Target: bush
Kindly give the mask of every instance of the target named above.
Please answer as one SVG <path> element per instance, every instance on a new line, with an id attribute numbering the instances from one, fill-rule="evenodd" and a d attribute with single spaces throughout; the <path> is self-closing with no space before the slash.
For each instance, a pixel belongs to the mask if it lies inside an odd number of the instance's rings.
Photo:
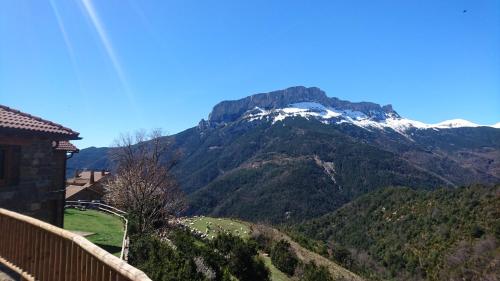
<path id="1" fill-rule="evenodd" d="M 204 276 L 196 271 L 196 266 L 191 258 L 182 256 L 167 245 L 154 237 L 147 235 L 131 237 L 131 245 L 129 253 L 129 263 L 144 271 L 152 280 L 159 281 L 167 281 L 176 280 L 180 281 L 197 280 L 204 280 Z"/>
<path id="2" fill-rule="evenodd" d="M 233 235 L 221 234 L 211 242 L 211 246 L 221 254 L 227 261 L 227 268 L 229 269 L 230 273 L 237 277 L 239 281 L 255 281 L 253 280 L 265 281 L 270 280 L 270 273 L 262 260 L 257 255 L 257 244 L 254 240 L 245 241 L 242 239 Z"/>
<path id="3" fill-rule="evenodd" d="M 351 255 L 351 254 L 348 249 L 339 245 L 338 245 L 333 248 L 332 256 L 333 260 L 340 264 L 341 265 L 348 268 L 352 268 L 355 262 Z"/>
<path id="4" fill-rule="evenodd" d="M 293 275 L 298 262 L 298 260 L 294 253 L 291 250 L 289 242 L 285 240 L 281 240 L 275 244 L 272 248 L 270 254 L 272 263 L 280 270 L 285 273 L 289 275 Z"/>
<path id="5" fill-rule="evenodd" d="M 301 279 L 303 281 L 334 281 L 330 274 L 328 270 L 325 266 L 318 266 L 313 262 L 309 263 L 304 266 L 304 271 L 303 275 Z"/>

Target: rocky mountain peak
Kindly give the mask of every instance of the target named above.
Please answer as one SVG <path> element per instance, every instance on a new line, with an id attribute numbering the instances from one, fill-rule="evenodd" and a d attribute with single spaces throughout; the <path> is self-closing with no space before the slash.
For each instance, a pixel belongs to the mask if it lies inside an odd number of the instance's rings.
<path id="1" fill-rule="evenodd" d="M 396 117 L 400 116 L 393 110 L 391 105 L 381 106 L 377 104 L 369 102 L 359 102 L 355 103 L 343 100 L 333 97 L 329 97 L 320 89 L 316 87 L 312 87 L 296 86 L 281 90 L 271 92 L 252 95 L 242 99 L 230 101 L 225 101 L 221 102 L 215 106 L 209 116 L 209 123 L 226 123 L 234 121 L 241 117 L 244 113 L 257 107 L 263 109 L 267 110 L 279 108 L 283 108 L 291 104 L 306 102 L 313 102 L 321 104 L 324 106 L 334 108 L 340 110 L 349 110 L 361 112 L 369 116 L 375 120 L 384 119 L 387 114 Z"/>

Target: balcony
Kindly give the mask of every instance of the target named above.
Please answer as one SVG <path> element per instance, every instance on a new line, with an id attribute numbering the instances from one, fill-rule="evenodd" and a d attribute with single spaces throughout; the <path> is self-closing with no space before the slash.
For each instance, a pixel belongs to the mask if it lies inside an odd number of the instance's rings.
<path id="1" fill-rule="evenodd" d="M 61 281 L 151 281 L 144 273 L 111 254 L 93 244 L 83 237 L 33 218 L 0 208 L 0 263 L 17 273 L 24 280 Z"/>

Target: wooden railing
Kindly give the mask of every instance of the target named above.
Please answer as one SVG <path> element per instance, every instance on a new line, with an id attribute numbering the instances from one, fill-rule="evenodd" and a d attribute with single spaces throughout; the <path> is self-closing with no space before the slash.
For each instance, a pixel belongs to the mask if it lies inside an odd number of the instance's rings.
<path id="1" fill-rule="evenodd" d="M 83 237 L 33 218 L 0 208 L 0 262 L 21 275 L 23 280 L 60 281 L 151 281 L 144 273 L 88 241 Z"/>

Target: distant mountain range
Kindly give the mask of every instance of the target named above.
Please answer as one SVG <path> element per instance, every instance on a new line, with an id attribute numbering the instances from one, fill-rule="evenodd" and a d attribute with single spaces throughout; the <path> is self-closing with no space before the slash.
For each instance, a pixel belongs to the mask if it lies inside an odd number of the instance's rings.
<path id="1" fill-rule="evenodd" d="M 417 189 L 433 189 L 437 187 L 454 187 L 475 183 L 500 183 L 500 125 L 482 126 L 458 119 L 434 124 L 428 124 L 403 118 L 389 105 L 382 106 L 368 102 L 355 103 L 329 97 L 318 88 L 294 87 L 283 90 L 254 95 L 235 101 L 224 101 L 214 107 L 207 120 L 202 120 L 197 126 L 168 137 L 173 143 L 172 149 L 182 152 L 180 162 L 173 170 L 180 184 L 188 194 L 191 204 L 190 213 L 244 218 L 248 220 L 275 223 L 293 223 L 320 216 L 333 211 L 361 195 L 388 186 L 406 186 Z M 112 167 L 107 153 L 111 148 L 91 148 L 84 149 L 68 161 L 68 176 L 76 169 L 100 169 Z"/>

